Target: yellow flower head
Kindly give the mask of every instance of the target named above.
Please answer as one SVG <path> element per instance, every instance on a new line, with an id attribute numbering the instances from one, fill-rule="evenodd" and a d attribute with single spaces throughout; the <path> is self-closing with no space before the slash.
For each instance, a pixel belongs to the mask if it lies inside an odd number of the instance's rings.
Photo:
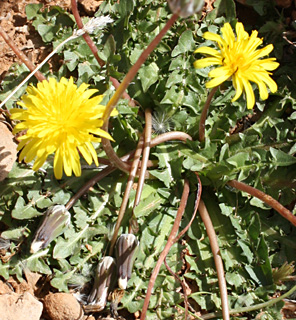
<path id="1" fill-rule="evenodd" d="M 275 70 L 279 65 L 274 58 L 260 59 L 264 56 L 268 55 L 273 49 L 273 45 L 270 44 L 263 48 L 257 50 L 258 46 L 263 43 L 262 39 L 257 37 L 258 31 L 252 31 L 251 37 L 244 29 L 243 23 L 236 23 L 236 37 L 229 23 L 225 23 L 221 29 L 222 33 L 222 37 L 216 34 L 209 32 L 204 32 L 203 38 L 217 42 L 219 47 L 220 51 L 207 47 L 200 47 L 194 52 L 205 54 L 209 57 L 194 62 L 194 67 L 198 69 L 214 65 L 218 65 L 219 67 L 210 71 L 208 75 L 212 78 L 206 85 L 207 88 L 215 87 L 232 77 L 232 81 L 237 93 L 231 101 L 235 101 L 240 97 L 243 92 L 245 92 L 247 103 L 247 108 L 252 109 L 255 103 L 255 99 L 252 87 L 250 81 L 255 82 L 258 86 L 261 100 L 268 99 L 268 94 L 267 85 L 273 93 L 277 91 L 277 85 L 270 76 L 270 71 Z"/>
<path id="2" fill-rule="evenodd" d="M 18 146 L 18 150 L 22 150 L 20 154 L 20 161 L 30 162 L 36 158 L 35 162 L 33 166 L 33 170 L 38 170 L 44 163 L 50 154 L 55 153 L 54 162 L 54 174 L 57 179 L 61 179 L 64 171 L 67 176 L 71 175 L 73 171 L 76 176 L 81 176 L 81 169 L 79 151 L 89 165 L 93 161 L 98 165 L 97 155 L 92 142 L 101 142 L 99 136 L 109 139 L 113 139 L 110 135 L 99 127 L 103 126 L 102 116 L 106 107 L 99 104 L 102 99 L 102 94 L 91 98 L 98 90 L 94 89 L 87 89 L 88 85 L 84 83 L 78 87 L 73 83 L 73 79 L 71 76 L 70 80 L 63 78 L 58 83 L 54 78 L 50 78 L 49 81 L 45 80 L 37 84 L 37 88 L 33 86 L 27 87 L 27 94 L 22 96 L 22 101 L 17 103 L 24 108 L 15 108 L 11 110 L 11 119 L 22 121 L 15 126 L 13 134 L 27 129 L 26 134 L 19 138 L 20 142 Z M 116 111 L 111 115 L 116 115 Z"/>

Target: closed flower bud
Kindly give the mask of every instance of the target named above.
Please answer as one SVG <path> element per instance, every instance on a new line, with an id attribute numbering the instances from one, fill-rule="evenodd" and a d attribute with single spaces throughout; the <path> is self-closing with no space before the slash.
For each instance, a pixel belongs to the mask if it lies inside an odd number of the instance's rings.
<path id="1" fill-rule="evenodd" d="M 200 11 L 203 7 L 204 3 L 204 0 L 167 0 L 170 8 L 173 13 L 178 15 L 183 18 L 186 18 L 195 13 Z"/>
<path id="2" fill-rule="evenodd" d="M 98 265 L 96 269 L 95 276 L 94 285 L 92 290 L 88 298 L 88 304 L 96 306 L 95 307 L 96 312 L 100 311 L 104 309 L 107 302 L 108 295 L 110 290 L 113 286 L 116 281 L 116 263 L 114 258 L 109 256 L 105 256 L 107 257 L 102 258 Z"/>
<path id="3" fill-rule="evenodd" d="M 116 256 L 118 268 L 118 285 L 120 289 L 126 289 L 128 280 L 131 278 L 131 274 L 135 257 L 136 250 L 139 244 L 139 243 L 135 235 L 131 234 L 122 234 L 118 239 L 116 245 Z"/>
<path id="4" fill-rule="evenodd" d="M 63 233 L 66 227 L 70 224 L 70 220 L 71 216 L 70 214 L 63 205 L 57 205 L 47 209 L 42 222 L 35 235 L 30 249 L 31 253 L 35 253 L 41 249 L 45 248 L 52 240 Z"/>

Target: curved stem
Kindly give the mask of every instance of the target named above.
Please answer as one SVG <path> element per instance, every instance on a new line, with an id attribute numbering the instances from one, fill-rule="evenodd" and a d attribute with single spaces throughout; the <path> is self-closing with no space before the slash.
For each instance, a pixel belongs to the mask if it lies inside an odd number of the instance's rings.
<path id="1" fill-rule="evenodd" d="M 219 86 L 215 86 L 210 92 L 205 103 L 202 111 L 200 120 L 199 125 L 199 139 L 202 143 L 205 139 L 205 123 L 208 111 L 211 101 Z"/>
<path id="2" fill-rule="evenodd" d="M 161 266 L 172 245 L 174 244 L 174 240 L 178 230 L 180 223 L 182 217 L 186 206 L 189 193 L 189 183 L 187 179 L 186 181 L 185 179 L 183 192 L 180 203 L 174 223 L 166 244 L 164 249 L 161 253 L 154 269 L 151 275 L 147 290 L 146 295 L 143 306 L 141 315 L 140 320 L 144 320 L 146 316 L 147 311 L 153 287 Z"/>
<path id="3" fill-rule="evenodd" d="M 114 167 L 110 164 L 111 163 L 106 161 L 105 163 L 111 167 L 106 168 L 100 172 L 84 185 L 69 201 L 66 205 L 67 210 L 69 210 L 74 204 L 83 194 L 87 192 L 90 187 L 91 187 L 98 181 L 107 175 L 117 169 Z M 153 147 L 161 143 L 171 140 L 182 140 L 180 141 L 192 140 L 191 136 L 185 133 L 181 132 L 171 132 L 160 135 L 154 139 L 151 140 L 151 147 Z M 132 151 L 120 158 L 119 158 L 123 163 L 132 157 L 135 153 L 136 152 Z M 139 148 L 143 149 L 143 142 L 140 138 L 137 149 Z M 110 169 L 112 171 L 106 171 Z"/>
<path id="4" fill-rule="evenodd" d="M 246 192 L 255 197 L 256 197 L 261 200 L 274 209 L 281 215 L 295 226 L 296 226 L 296 216 L 293 215 L 291 211 L 290 211 L 273 198 L 265 193 L 253 187 L 247 185 L 247 184 L 240 182 L 236 180 L 232 180 L 227 183 L 227 184 L 239 190 Z"/>
<path id="5" fill-rule="evenodd" d="M 202 189 L 202 185 L 199 176 L 197 172 L 194 173 L 196 174 L 198 181 L 198 186 L 196 198 L 194 208 L 193 214 L 191 218 L 191 219 L 188 224 L 176 237 L 174 241 L 175 242 L 179 241 L 179 240 L 187 231 L 191 225 L 195 218 L 200 201 L 201 197 Z"/>
<path id="6" fill-rule="evenodd" d="M 139 179 L 138 182 L 136 194 L 134 204 L 134 209 L 139 204 L 143 188 L 145 178 L 145 174 L 147 169 L 147 165 L 150 153 L 151 136 L 152 126 L 152 119 L 151 110 L 146 108 L 145 113 L 145 125 L 144 140 L 144 144 L 142 160 Z"/>
<path id="7" fill-rule="evenodd" d="M 214 259 L 217 272 L 219 287 L 220 292 L 221 296 L 222 310 L 223 320 L 230 320 L 229 313 L 229 308 L 228 304 L 226 280 L 225 279 L 223 263 L 221 256 L 216 234 L 210 217 L 206 207 L 202 199 L 201 198 L 200 204 L 198 209 L 201 217 L 206 228 L 207 234 L 210 240 L 210 244 Z"/>
<path id="8" fill-rule="evenodd" d="M 170 132 L 164 133 L 158 136 L 151 140 L 151 147 L 153 147 L 161 143 L 172 140 L 179 140 L 185 142 L 188 140 L 192 141 L 192 137 L 188 134 L 183 132 L 177 131 L 174 131 Z"/>
<path id="9" fill-rule="evenodd" d="M 132 163 L 127 184 L 125 190 L 118 216 L 116 223 L 111 241 L 109 252 L 109 255 L 112 256 L 113 251 L 114 247 L 118 234 L 119 229 L 128 203 L 129 197 L 133 184 L 139 164 L 142 151 L 142 142 L 143 138 L 141 137 L 137 146 L 137 147 L 136 151 L 134 155 L 134 159 Z"/>
<path id="10" fill-rule="evenodd" d="M 177 131 L 171 131 L 173 132 L 169 132 L 162 134 L 151 140 L 151 147 L 155 147 L 157 145 L 167 141 L 174 140 L 179 140 L 185 142 L 188 140 L 192 141 L 192 137 L 186 133 Z M 105 140 L 104 142 L 102 138 L 102 143 L 106 143 L 105 147 L 109 148 L 108 144 L 110 144 L 109 155 L 111 155 L 109 158 L 110 162 L 115 166 L 125 172 L 129 173 L 130 169 L 130 166 L 119 158 L 113 149 L 108 139 L 103 139 Z"/>
<path id="11" fill-rule="evenodd" d="M 161 40 L 162 38 L 171 27 L 178 17 L 175 13 L 167 22 L 163 29 L 159 33 L 142 53 L 136 62 L 131 68 L 114 94 L 109 101 L 107 105 L 102 119 L 104 123 L 102 127 L 103 130 L 108 131 L 109 119 L 111 113 L 114 108 L 130 83 L 133 79 L 141 66 L 146 60 L 151 53 Z M 124 172 L 128 172 L 129 170 L 126 164 L 119 161 L 117 156 L 111 145 L 111 143 L 108 139 L 102 138 L 102 145 L 106 154 L 112 163 L 114 165 Z"/>
<path id="12" fill-rule="evenodd" d="M 0 25 L 0 34 L 4 40 L 14 52 L 22 62 L 26 65 L 28 69 L 32 72 L 36 67 L 28 57 L 16 46 L 14 42 L 8 35 L 2 27 Z M 36 77 L 38 81 L 42 81 L 47 79 L 46 78 L 40 71 L 38 71 L 35 73 L 35 77 Z"/>
<path id="13" fill-rule="evenodd" d="M 105 64 L 105 63 L 98 55 L 98 50 L 96 46 L 89 35 L 90 34 L 85 33 L 83 36 L 84 39 L 88 45 L 94 56 L 102 68 Z M 71 4 L 72 12 L 76 21 L 78 28 L 81 29 L 83 28 L 83 23 L 78 10 L 76 0 L 71 0 Z M 122 97 L 128 100 L 129 100 L 129 104 L 132 106 L 136 105 L 132 98 L 125 92 Z M 118 88 L 120 84 L 118 80 L 110 76 L 110 80 L 115 88 L 116 89 Z"/>

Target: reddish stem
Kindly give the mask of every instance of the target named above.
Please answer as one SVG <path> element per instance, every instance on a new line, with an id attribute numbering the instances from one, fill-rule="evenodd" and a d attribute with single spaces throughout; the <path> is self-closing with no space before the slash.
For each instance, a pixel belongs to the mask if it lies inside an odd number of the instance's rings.
<path id="1" fill-rule="evenodd" d="M 128 203 L 129 197 L 138 168 L 140 160 L 140 157 L 142 153 L 142 145 L 143 137 L 141 137 L 137 146 L 137 147 L 131 167 L 127 184 L 125 190 L 118 216 L 116 223 L 111 241 L 109 252 L 110 257 L 112 255 L 114 246 L 117 239 L 119 229 Z"/>
<path id="2" fill-rule="evenodd" d="M 206 207 L 202 199 L 201 198 L 198 210 L 205 226 L 207 234 L 209 238 L 211 248 L 217 272 L 219 287 L 221 298 L 222 310 L 223 320 L 230 320 L 229 311 L 228 300 L 227 287 L 224 272 L 223 262 L 221 256 L 220 249 L 218 243 L 216 234 L 210 217 Z"/>
<path id="3" fill-rule="evenodd" d="M 134 203 L 134 207 L 133 210 L 139 204 L 142 192 L 145 179 L 145 174 L 147 169 L 147 165 L 150 153 L 151 143 L 152 118 L 151 111 L 150 109 L 146 109 L 145 112 L 145 124 L 144 141 L 143 154 L 142 159 L 142 163 L 140 171 L 140 174 L 138 182 L 136 194 Z"/>
<path id="4" fill-rule="evenodd" d="M 202 185 L 199 176 L 197 172 L 194 173 L 196 174 L 198 181 L 198 186 L 196 198 L 195 202 L 194 211 L 192 216 L 191 219 L 188 224 L 176 237 L 174 242 L 180 241 L 179 240 L 187 231 L 191 225 L 195 218 L 200 201 L 201 197 L 202 189 Z"/>
<path id="5" fill-rule="evenodd" d="M 141 315 L 140 320 L 144 320 L 146 316 L 147 311 L 153 287 L 161 266 L 172 245 L 174 244 L 175 237 L 176 235 L 186 206 L 189 193 L 189 183 L 187 179 L 186 181 L 185 179 L 183 192 L 180 203 L 174 223 L 166 244 L 164 249 L 161 253 L 154 269 L 150 278 L 143 306 Z"/>
<path id="6" fill-rule="evenodd" d="M 36 67 L 32 61 L 30 61 L 26 55 L 21 51 L 19 49 L 15 44 L 13 40 L 12 40 L 1 26 L 0 27 L 0 34 L 8 45 L 14 52 L 22 62 L 26 65 L 28 69 L 32 72 Z M 39 82 L 40 81 L 46 80 L 45 76 L 39 71 L 38 70 L 35 74 L 35 76 Z"/>
<path id="7" fill-rule="evenodd" d="M 202 111 L 200 120 L 199 125 L 199 139 L 202 143 L 205 139 L 205 123 L 207 116 L 208 110 L 210 106 L 210 103 L 214 95 L 218 88 L 218 86 L 215 86 L 210 92 L 208 96 Z"/>
<path id="8" fill-rule="evenodd" d="M 290 211 L 282 205 L 276 200 L 270 196 L 263 192 L 242 182 L 236 181 L 237 180 L 232 180 L 227 183 L 227 184 L 239 190 L 246 192 L 255 197 L 256 197 L 261 200 L 274 209 L 281 215 L 295 226 L 296 226 L 296 216 L 293 215 L 291 211 Z"/>

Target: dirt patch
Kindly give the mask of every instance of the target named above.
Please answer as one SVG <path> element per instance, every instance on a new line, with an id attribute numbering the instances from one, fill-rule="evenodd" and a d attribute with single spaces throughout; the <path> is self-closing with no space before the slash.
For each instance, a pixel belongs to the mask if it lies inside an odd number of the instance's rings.
<path id="1" fill-rule="evenodd" d="M 39 3 L 43 3 L 45 7 L 57 5 L 68 11 L 70 10 L 70 0 L 36 1 L 38 0 L 8 0 L 0 3 L 0 25 L 8 35 L 14 42 L 15 44 L 33 63 L 38 64 L 43 60 L 48 53 L 44 44 L 38 34 L 27 20 L 25 10 L 26 4 Z M 16 62 L 20 62 L 19 60 L 11 48 L 10 48 L 0 36 L 0 81 L 3 79 L 12 63 Z"/>

